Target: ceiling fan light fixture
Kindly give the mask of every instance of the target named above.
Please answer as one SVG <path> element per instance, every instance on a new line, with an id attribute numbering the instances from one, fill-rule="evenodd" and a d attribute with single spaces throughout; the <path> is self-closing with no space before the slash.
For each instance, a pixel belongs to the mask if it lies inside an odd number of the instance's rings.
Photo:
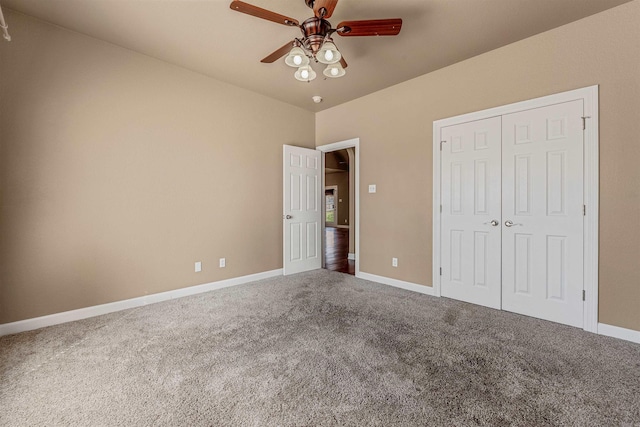
<path id="1" fill-rule="evenodd" d="M 316 55 L 316 59 L 320 62 L 324 64 L 334 64 L 340 61 L 342 56 L 335 45 L 332 41 L 326 41 L 322 46 Z"/>
<path id="2" fill-rule="evenodd" d="M 286 55 L 285 61 L 286 65 L 297 68 L 305 66 L 309 64 L 309 59 L 306 54 L 304 50 L 298 46 L 294 46 L 291 50 L 287 56 Z"/>
<path id="3" fill-rule="evenodd" d="M 346 73 L 346 71 L 339 62 L 335 64 L 331 64 L 326 67 L 323 72 L 323 73 L 326 77 L 333 78 L 338 78 L 344 76 Z"/>
<path id="4" fill-rule="evenodd" d="M 309 82 L 315 79 L 316 77 L 316 72 L 308 65 L 304 65 L 306 66 L 301 67 L 294 73 L 294 77 L 298 80 L 304 82 Z"/>
<path id="5" fill-rule="evenodd" d="M 400 33 L 402 26 L 402 18 L 341 21 L 334 29 L 329 21 L 339 0 L 305 0 L 305 4 L 314 11 L 314 15 L 300 23 L 295 19 L 274 12 L 239 0 L 232 0 L 230 6 L 232 10 L 266 20 L 292 27 L 298 27 L 302 33 L 301 38 L 295 38 L 261 60 L 262 63 L 272 63 L 284 56 L 286 65 L 297 69 L 294 75 L 297 80 L 309 82 L 317 77 L 310 64 L 310 59 L 329 66 L 322 73 L 329 78 L 336 78 L 344 76 L 347 63 L 331 37 L 336 33 L 341 36 L 355 37 L 368 36 L 395 36 Z"/>

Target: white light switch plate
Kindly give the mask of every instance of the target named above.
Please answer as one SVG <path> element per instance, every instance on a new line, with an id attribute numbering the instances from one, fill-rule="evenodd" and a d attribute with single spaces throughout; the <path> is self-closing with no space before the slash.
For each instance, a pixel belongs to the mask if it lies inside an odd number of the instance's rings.
<path id="1" fill-rule="evenodd" d="M 219 267 L 222 268 L 226 267 L 226 259 L 224 258 L 220 258 L 219 261 Z"/>
<path id="2" fill-rule="evenodd" d="M 202 270 L 202 263 L 200 262 L 195 262 L 195 272 L 201 272 Z"/>
<path id="3" fill-rule="evenodd" d="M 369 184 L 368 192 L 371 193 L 376 193 L 376 186 L 375 184 L 371 184 L 370 186 Z"/>

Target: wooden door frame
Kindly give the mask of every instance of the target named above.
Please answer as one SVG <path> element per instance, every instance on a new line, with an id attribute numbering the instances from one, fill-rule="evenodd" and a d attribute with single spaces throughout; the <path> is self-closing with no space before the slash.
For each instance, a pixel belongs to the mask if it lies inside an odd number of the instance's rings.
<path id="1" fill-rule="evenodd" d="M 325 185 L 325 176 L 324 172 L 325 162 L 325 153 L 350 148 L 354 148 L 355 166 L 355 195 L 350 195 L 350 197 L 355 197 L 355 224 L 350 224 L 350 231 L 354 229 L 355 235 L 355 276 L 360 278 L 360 200 L 360 160 L 359 137 L 325 145 L 317 146 L 316 149 L 322 152 L 322 189 Z M 325 228 L 323 220 L 322 225 L 322 265 L 325 266 L 324 254 L 325 246 L 324 242 Z M 324 203 L 322 202 L 323 216 L 326 215 Z"/>
<path id="2" fill-rule="evenodd" d="M 599 146 L 598 85 L 587 87 L 466 114 L 439 120 L 433 122 L 433 233 L 432 282 L 435 297 L 441 295 L 440 271 L 441 223 L 441 162 L 440 139 L 441 128 L 468 122 L 576 100 L 583 100 L 585 122 L 584 143 L 584 196 L 585 212 L 583 232 L 584 238 L 584 251 L 583 260 L 585 297 L 583 315 L 583 329 L 597 334 L 598 326 L 598 259 L 599 249 L 598 245 L 599 193 Z"/>

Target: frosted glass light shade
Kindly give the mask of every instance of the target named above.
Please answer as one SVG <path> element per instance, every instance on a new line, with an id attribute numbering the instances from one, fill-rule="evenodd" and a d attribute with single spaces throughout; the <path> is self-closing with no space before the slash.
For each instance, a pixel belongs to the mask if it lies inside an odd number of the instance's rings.
<path id="1" fill-rule="evenodd" d="M 300 81 L 307 82 L 314 80 L 316 77 L 316 72 L 308 65 L 301 67 L 294 73 L 294 77 L 298 80 Z"/>
<path id="2" fill-rule="evenodd" d="M 341 55 L 334 43 L 330 41 L 326 41 L 322 46 L 316 55 L 316 59 L 320 62 L 326 64 L 333 64 L 339 62 L 341 58 Z"/>
<path id="3" fill-rule="evenodd" d="M 305 66 L 309 64 L 309 59 L 303 49 L 297 46 L 292 48 L 288 55 L 285 57 L 285 61 L 286 65 L 297 68 Z"/>
<path id="4" fill-rule="evenodd" d="M 326 67 L 323 72 L 323 74 L 327 77 L 332 78 L 336 78 L 344 76 L 346 73 L 346 71 L 339 62 L 335 64 L 331 64 Z"/>

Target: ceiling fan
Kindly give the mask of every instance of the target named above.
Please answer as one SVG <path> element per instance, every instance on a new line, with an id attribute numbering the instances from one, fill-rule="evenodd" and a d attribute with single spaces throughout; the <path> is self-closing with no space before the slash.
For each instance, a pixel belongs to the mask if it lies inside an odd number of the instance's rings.
<path id="1" fill-rule="evenodd" d="M 331 17 L 337 4 L 338 0 L 304 0 L 306 5 L 314 11 L 314 16 L 305 20 L 301 25 L 297 20 L 247 3 L 239 0 L 233 0 L 230 5 L 230 9 L 291 27 L 298 27 L 302 33 L 302 37 L 294 39 L 261 60 L 264 63 L 272 63 L 286 55 L 285 62 L 289 66 L 298 68 L 294 75 L 297 80 L 308 82 L 315 78 L 316 74 L 310 65 L 310 59 L 328 65 L 323 74 L 328 77 L 335 78 L 345 75 L 346 61 L 337 48 L 331 37 L 334 33 L 344 37 L 371 36 L 394 36 L 400 33 L 402 25 L 402 18 L 389 19 L 342 21 L 335 29 L 327 19 Z"/>

